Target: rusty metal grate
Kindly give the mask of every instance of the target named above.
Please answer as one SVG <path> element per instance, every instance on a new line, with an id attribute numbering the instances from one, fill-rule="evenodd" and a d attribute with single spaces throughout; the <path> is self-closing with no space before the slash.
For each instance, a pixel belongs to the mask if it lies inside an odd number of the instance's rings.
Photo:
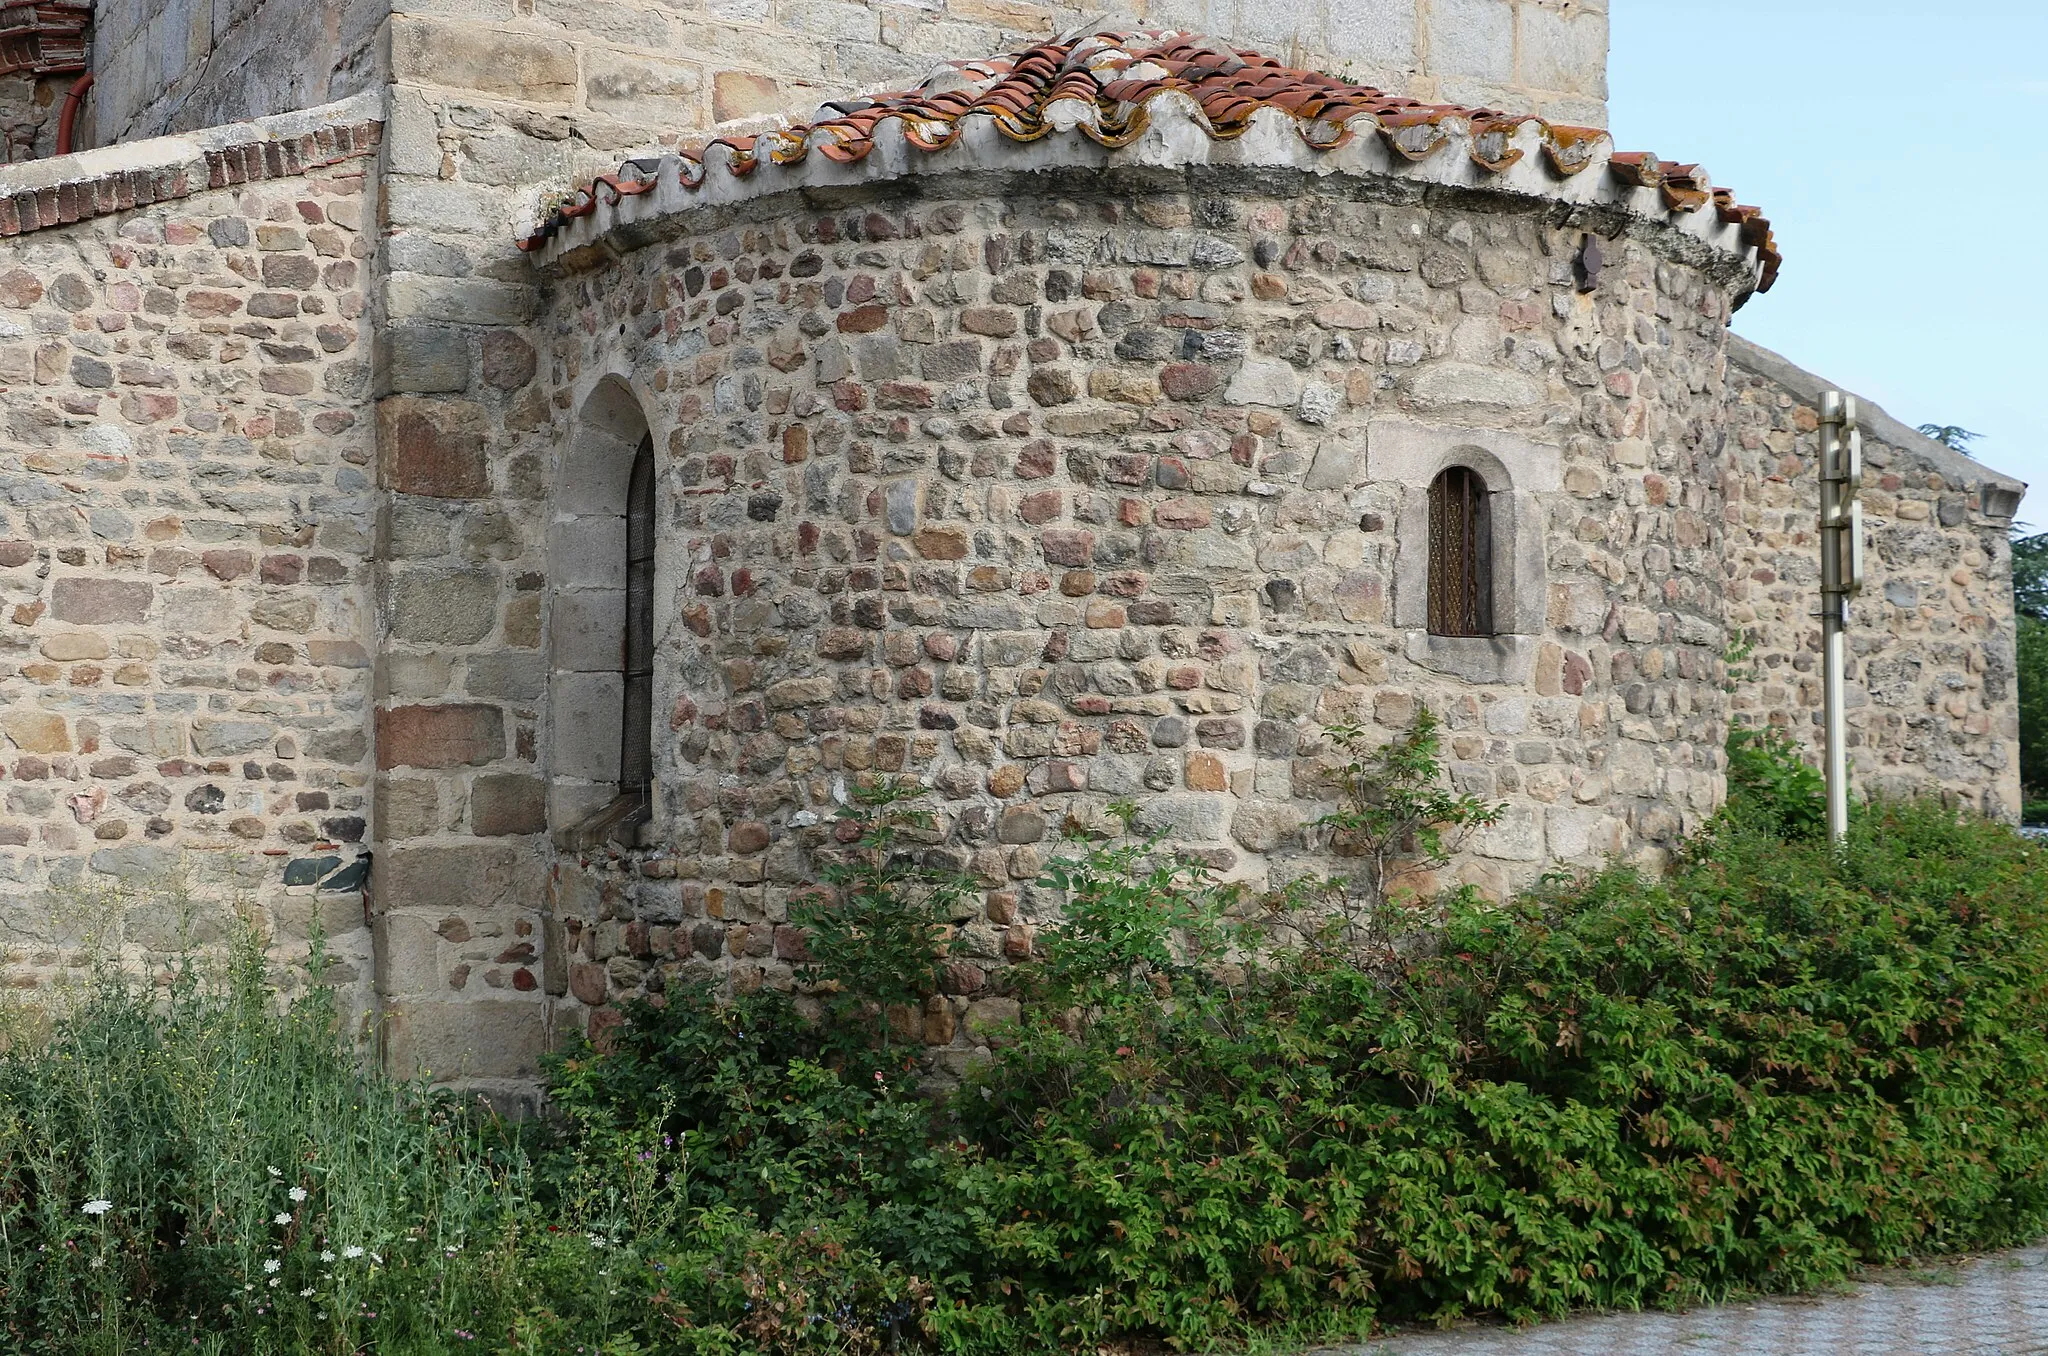
<path id="1" fill-rule="evenodd" d="M 1429 527 L 1428 628 L 1431 634 L 1454 637 L 1493 635 L 1492 610 L 1491 530 L 1488 494 L 1483 479 L 1469 468 L 1455 467 L 1443 471 L 1430 486 L 1429 497 Z"/>

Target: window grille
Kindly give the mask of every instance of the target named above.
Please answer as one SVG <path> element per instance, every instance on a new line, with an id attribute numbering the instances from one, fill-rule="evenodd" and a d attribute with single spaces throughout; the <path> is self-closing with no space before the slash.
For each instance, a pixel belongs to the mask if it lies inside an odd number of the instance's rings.
<path id="1" fill-rule="evenodd" d="M 1429 547 L 1428 628 L 1431 634 L 1455 638 L 1493 635 L 1490 501 L 1483 479 L 1470 468 L 1452 467 L 1439 474 L 1429 490 Z"/>
<path id="2" fill-rule="evenodd" d="M 631 471 L 627 515 L 622 737 L 620 793 L 647 793 L 652 783 L 653 611 L 655 512 L 653 443 L 650 437 L 641 442 Z"/>

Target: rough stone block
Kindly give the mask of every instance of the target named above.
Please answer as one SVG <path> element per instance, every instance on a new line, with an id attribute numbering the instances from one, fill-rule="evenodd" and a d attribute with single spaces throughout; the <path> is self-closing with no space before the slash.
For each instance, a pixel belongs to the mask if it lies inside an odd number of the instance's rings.
<path id="1" fill-rule="evenodd" d="M 555 598 L 550 619 L 555 670 L 582 673 L 616 672 L 622 670 L 626 606 L 624 590 L 580 589 L 564 592 Z"/>
<path id="2" fill-rule="evenodd" d="M 470 818 L 472 832 L 480 836 L 502 836 L 541 833 L 546 829 L 545 785 L 538 777 L 504 774 L 477 777 L 471 788 Z"/>
<path id="3" fill-rule="evenodd" d="M 485 639 L 495 627 L 498 587 L 492 576 L 477 572 L 445 572 L 411 568 L 399 574 L 392 584 L 390 608 L 391 633 L 396 639 L 439 645 L 469 645 Z"/>
<path id="4" fill-rule="evenodd" d="M 395 272 L 387 279 L 386 310 L 392 323 L 410 320 L 482 325 L 514 326 L 528 320 L 536 295 L 531 285 L 480 277 L 445 277 Z M 449 217 L 472 229 L 478 224 L 476 204 L 464 209 L 440 199 L 426 200 L 407 198 L 396 204 L 418 218 Z M 408 225 L 438 229 L 457 229 L 461 227 L 434 227 L 430 220 L 406 219 Z M 490 211 L 484 219 L 506 216 L 504 212 Z"/>
<path id="5" fill-rule="evenodd" d="M 509 701 L 526 702 L 537 700 L 546 692 L 547 668 L 539 654 L 515 653 L 476 654 L 467 661 L 466 690 L 473 696 L 498 698 Z"/>
<path id="6" fill-rule="evenodd" d="M 620 769 L 623 680 L 618 672 L 601 673 L 557 673 L 551 683 L 554 746 L 550 767 L 554 775 L 615 784 Z"/>
<path id="7" fill-rule="evenodd" d="M 1517 83 L 1525 88 L 1572 93 L 1602 101 L 1606 99 L 1609 44 L 1608 16 L 1604 13 L 1572 7 L 1526 4 L 1520 8 Z"/>
<path id="8" fill-rule="evenodd" d="M 505 756 L 506 748 L 503 712 L 493 705 L 455 704 L 401 706 L 377 712 L 377 758 L 380 771 L 398 767 L 448 768 L 489 763 Z"/>
<path id="9" fill-rule="evenodd" d="M 377 403 L 379 453 L 387 483 L 396 492 L 443 498 L 475 498 L 487 495 L 490 487 L 486 450 L 486 425 L 483 407 L 468 401 L 392 395 Z"/>
<path id="10" fill-rule="evenodd" d="M 395 1072 L 424 1071 L 436 1084 L 469 1080 L 529 1080 L 538 1076 L 540 1055 L 546 1047 L 545 1011 L 541 1003 L 510 1000 L 473 1000 L 450 1002 L 409 1002 L 385 1012 L 386 1065 Z"/>
<path id="11" fill-rule="evenodd" d="M 148 613 L 154 594 L 152 584 L 140 581 L 72 576 L 58 579 L 52 589 L 52 616 L 59 621 L 80 625 L 132 624 L 143 622 Z"/>
<path id="12" fill-rule="evenodd" d="M 205 757 L 225 757 L 253 752 L 267 746 L 275 739 L 277 731 L 273 725 L 264 721 L 219 719 L 202 717 L 192 722 L 191 735 L 194 752 Z"/>
<path id="13" fill-rule="evenodd" d="M 696 65 L 596 47 L 585 48 L 584 75 L 586 102 L 593 112 L 646 126 L 691 127 L 701 125 L 703 73 Z"/>
<path id="14" fill-rule="evenodd" d="M 1203 843 L 1222 841 L 1227 832 L 1232 818 L 1234 800 L 1227 795 L 1171 794 L 1152 797 L 1141 802 L 1136 824 L 1145 833 L 1165 833 L 1182 842 Z"/>
<path id="15" fill-rule="evenodd" d="M 578 86 L 576 51 L 570 43 L 540 36 L 508 32 L 481 25 L 395 15 L 390 32 L 392 76 L 400 82 L 431 85 L 497 95 L 528 103 L 572 103 Z"/>
<path id="16" fill-rule="evenodd" d="M 384 329 L 376 336 L 376 386 L 381 393 L 436 393 L 464 391 L 470 383 L 471 368 L 467 333 L 451 327 L 434 325 L 397 325 Z"/>
<path id="17" fill-rule="evenodd" d="M 379 837 L 384 841 L 427 836 L 440 832 L 445 826 L 439 806 L 438 781 L 426 778 L 389 778 L 378 783 L 377 818 Z"/>
<path id="18" fill-rule="evenodd" d="M 1428 63 L 1430 71 L 1441 76 L 1459 76 L 1506 85 L 1513 83 L 1514 70 L 1516 7 L 1507 0 L 1430 0 L 1427 12 L 1428 34 Z"/>
<path id="19" fill-rule="evenodd" d="M 499 842 L 443 845 L 408 845 L 380 851 L 373 867 L 373 895 L 382 911 L 430 911 L 437 917 L 456 907 L 468 915 L 505 910 L 538 912 L 545 900 L 545 869 L 534 845 Z"/>
<path id="20" fill-rule="evenodd" d="M 72 748 L 68 727 L 63 717 L 54 713 L 22 710 L 0 712 L 0 728 L 17 749 L 24 753 L 43 754 L 69 752 Z"/>

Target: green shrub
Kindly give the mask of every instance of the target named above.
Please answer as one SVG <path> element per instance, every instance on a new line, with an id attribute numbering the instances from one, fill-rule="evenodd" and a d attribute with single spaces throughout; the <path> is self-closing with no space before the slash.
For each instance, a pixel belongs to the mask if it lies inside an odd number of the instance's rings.
<path id="1" fill-rule="evenodd" d="M 1504 909 L 1453 900 L 1438 944 L 1387 985 L 1339 951 L 1259 955 L 1247 947 L 1136 970 L 1148 981 L 1056 982 L 960 1104 L 985 1158 L 968 1174 L 1007 1304 L 985 1307 L 959 1329 L 987 1351 L 1135 1330 L 1196 1344 L 1250 1325 L 1356 1323 L 1362 1315 L 1440 1320 L 1475 1311 L 1539 1318 L 1575 1307 L 1694 1302 L 1749 1288 L 1803 1288 L 1916 1252 L 2015 1243 L 2048 1228 L 2048 887 L 2034 850 L 2007 830 L 1924 807 L 1885 807 L 1860 818 L 1842 857 L 1817 840 L 1786 842 L 1729 821 L 1663 884 L 1615 870 L 1584 884 L 1560 883 Z M 1211 886 L 1154 878 L 1152 894 L 1070 940 L 1135 959 L 1148 947 L 1143 920 L 1193 912 L 1220 920 Z M 1048 938 L 1050 976 L 1069 934 Z M 1070 875 L 1083 892 L 1097 889 L 1090 868 Z"/>
<path id="2" fill-rule="evenodd" d="M 1727 740 L 1729 801 L 1728 815 L 1763 832 L 1797 840 L 1819 837 L 1826 832 L 1826 785 L 1824 775 L 1805 761 L 1802 746 L 1785 731 L 1772 727 L 1753 729 L 1732 727 Z"/>
<path id="3" fill-rule="evenodd" d="M 950 886 L 897 793 L 875 791 L 848 812 L 846 868 L 814 910 L 842 907 L 840 936 L 814 948 L 804 995 L 679 989 L 632 1008 L 607 1051 L 580 1048 L 551 1063 L 554 1116 L 514 1137 L 487 1115 L 358 1069 L 320 989 L 280 1006 L 247 938 L 223 974 L 190 968 L 163 994 L 106 971 L 43 1041 L 0 1052 L 0 1333 L 24 1353 L 529 1353 L 1027 1354 L 1154 1338 L 1183 1347 L 1356 1334 L 1385 1319 L 1530 1318 L 1820 1285 L 1862 1263 L 2026 1241 L 2048 1230 L 2048 880 L 2036 848 L 2009 830 L 1924 805 L 1867 807 L 1840 854 L 1817 835 L 1781 837 L 1786 814 L 1738 804 L 1659 882 L 1616 869 L 1493 907 L 1467 893 L 1432 901 L 1373 898 L 1356 883 L 1306 880 L 1260 895 L 1147 841 L 1072 842 L 1049 876 L 1070 901 L 1033 962 L 1004 977 L 1024 1009 L 954 1095 L 935 1099 L 888 1013 L 926 991 L 945 944 Z M 1377 766 L 1426 800 L 1440 774 L 1421 734 L 1358 761 L 1368 799 Z"/>

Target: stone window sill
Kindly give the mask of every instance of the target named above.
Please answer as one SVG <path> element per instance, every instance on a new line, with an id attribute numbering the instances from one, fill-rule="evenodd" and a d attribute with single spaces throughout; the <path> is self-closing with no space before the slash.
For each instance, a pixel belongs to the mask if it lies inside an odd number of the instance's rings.
<path id="1" fill-rule="evenodd" d="M 1520 685 L 1529 682 L 1540 638 L 1529 635 L 1500 635 L 1489 637 L 1452 637 L 1432 635 L 1424 631 L 1411 631 L 1405 649 L 1409 660 L 1427 669 L 1478 684 Z"/>
<path id="2" fill-rule="evenodd" d="M 600 810 L 574 825 L 558 831 L 556 835 L 557 846 L 565 850 L 584 851 L 609 843 L 628 850 L 645 845 L 645 831 L 651 824 L 651 797 L 646 789 L 623 792 Z"/>

